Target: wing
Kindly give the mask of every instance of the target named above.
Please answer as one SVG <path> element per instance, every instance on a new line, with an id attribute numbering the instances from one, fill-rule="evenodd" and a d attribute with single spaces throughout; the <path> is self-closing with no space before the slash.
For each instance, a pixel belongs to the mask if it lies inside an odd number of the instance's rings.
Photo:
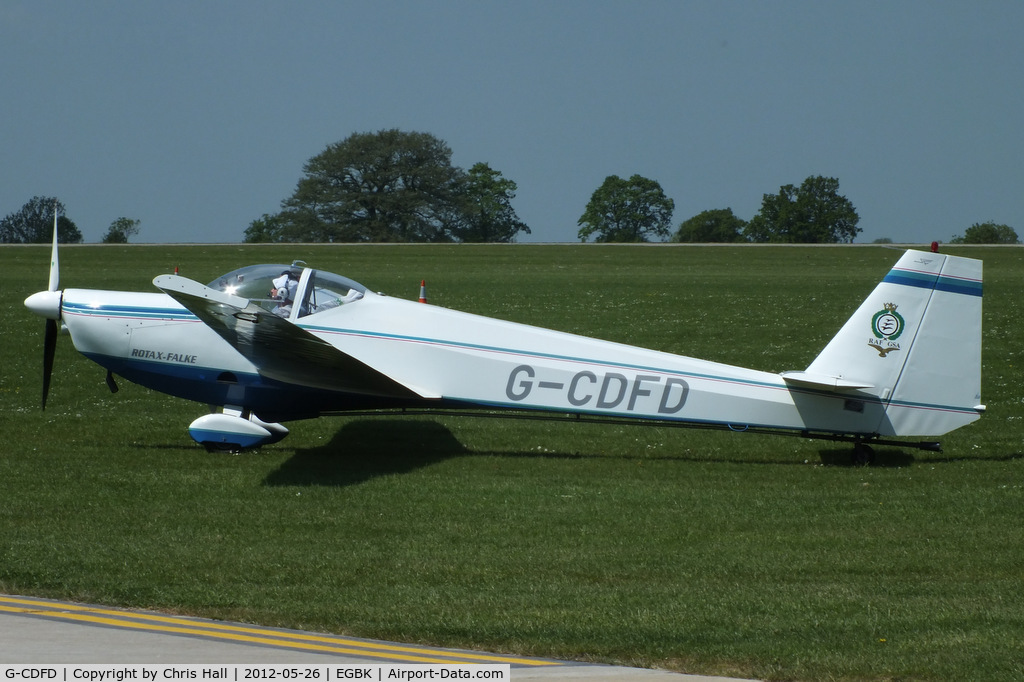
<path id="1" fill-rule="evenodd" d="M 309 387 L 391 398 L 420 398 L 424 396 L 347 354 L 309 332 L 243 298 L 215 290 L 183 277 L 164 274 L 154 279 L 154 284 L 190 311 L 256 366 L 261 375 L 275 380 Z"/>

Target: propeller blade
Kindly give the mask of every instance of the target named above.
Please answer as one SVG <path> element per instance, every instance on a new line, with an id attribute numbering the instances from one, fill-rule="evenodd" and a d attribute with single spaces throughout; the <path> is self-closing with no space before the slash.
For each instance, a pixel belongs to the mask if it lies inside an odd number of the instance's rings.
<path id="1" fill-rule="evenodd" d="M 43 374 L 42 409 L 45 410 L 46 403 L 50 386 L 55 354 L 59 326 L 57 321 L 47 319 L 45 323 Z"/>
<path id="2" fill-rule="evenodd" d="M 55 205 L 54 217 L 53 238 L 52 242 L 51 259 L 48 287 L 48 291 L 57 291 L 59 284 L 58 247 L 58 216 Z"/>
<path id="3" fill-rule="evenodd" d="M 55 202 L 51 258 L 47 293 L 40 292 L 26 299 L 26 305 L 32 311 L 47 317 L 45 324 L 43 366 L 42 409 L 45 410 L 53 369 L 59 327 L 61 295 L 47 295 L 58 291 L 59 283 L 58 244 L 58 216 L 57 205 Z"/>

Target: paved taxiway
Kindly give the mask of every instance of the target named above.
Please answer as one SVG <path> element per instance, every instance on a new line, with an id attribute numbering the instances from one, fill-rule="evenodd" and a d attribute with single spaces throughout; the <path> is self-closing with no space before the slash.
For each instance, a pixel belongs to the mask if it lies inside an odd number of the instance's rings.
<path id="1" fill-rule="evenodd" d="M 0 664 L 181 663 L 212 663 L 235 664 L 268 663 L 350 664 L 383 663 L 463 664 L 468 663 L 510 664 L 513 680 L 596 682 L 707 682 L 726 679 L 630 668 L 582 664 L 571 662 L 402 644 L 170 615 L 0 594 Z"/>

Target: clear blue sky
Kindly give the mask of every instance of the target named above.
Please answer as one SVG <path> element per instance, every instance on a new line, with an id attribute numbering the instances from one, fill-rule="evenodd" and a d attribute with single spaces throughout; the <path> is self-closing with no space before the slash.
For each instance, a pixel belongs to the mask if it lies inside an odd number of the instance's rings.
<path id="1" fill-rule="evenodd" d="M 674 225 L 706 209 L 730 207 L 745 220 L 759 211 L 762 195 L 814 175 L 833 176 L 860 213 L 861 243 L 881 237 L 910 242 L 947 240 L 976 222 L 992 220 L 1024 230 L 1024 2 L 1013 1 L 599 1 L 247 2 L 4 0 L 0 5 L 0 217 L 16 211 L 35 194 L 60 198 L 88 241 L 99 241 L 113 220 L 125 216 L 142 220 L 137 242 L 240 241 L 251 220 L 276 211 L 294 189 L 306 160 L 353 133 L 393 128 L 431 133 L 449 143 L 461 168 L 483 160 L 519 185 L 513 207 L 534 232 L 519 241 L 577 241 L 577 221 L 592 193 L 608 175 L 642 175 L 657 181 L 675 202 Z"/>

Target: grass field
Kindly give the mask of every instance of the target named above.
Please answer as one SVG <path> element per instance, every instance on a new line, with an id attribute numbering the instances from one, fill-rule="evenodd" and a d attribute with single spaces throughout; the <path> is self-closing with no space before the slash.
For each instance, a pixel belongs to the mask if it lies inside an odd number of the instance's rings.
<path id="1" fill-rule="evenodd" d="M 1021 680 L 1024 674 L 1024 248 L 948 248 L 985 261 L 983 401 L 990 409 L 979 422 L 944 437 L 944 453 L 880 448 L 871 468 L 850 467 L 847 446 L 785 437 L 654 428 L 446 418 L 349 417 L 294 423 L 289 439 L 253 454 L 209 454 L 189 441 L 186 426 L 206 408 L 121 382 L 119 394 L 108 394 L 102 369 L 79 356 L 62 336 L 48 409 L 39 411 L 42 323 L 23 308 L 22 299 L 47 284 L 47 247 L 1 247 L 8 294 L 3 303 L 0 409 L 4 417 L 0 474 L 0 590 L 386 639 L 777 680 Z M 415 298 L 424 277 L 433 304 L 771 371 L 804 368 L 900 255 L 882 247 L 506 246 L 233 246 L 76 246 L 61 251 L 62 286 L 151 290 L 153 276 L 173 270 L 204 282 L 244 264 L 301 259 L 398 297 Z"/>

